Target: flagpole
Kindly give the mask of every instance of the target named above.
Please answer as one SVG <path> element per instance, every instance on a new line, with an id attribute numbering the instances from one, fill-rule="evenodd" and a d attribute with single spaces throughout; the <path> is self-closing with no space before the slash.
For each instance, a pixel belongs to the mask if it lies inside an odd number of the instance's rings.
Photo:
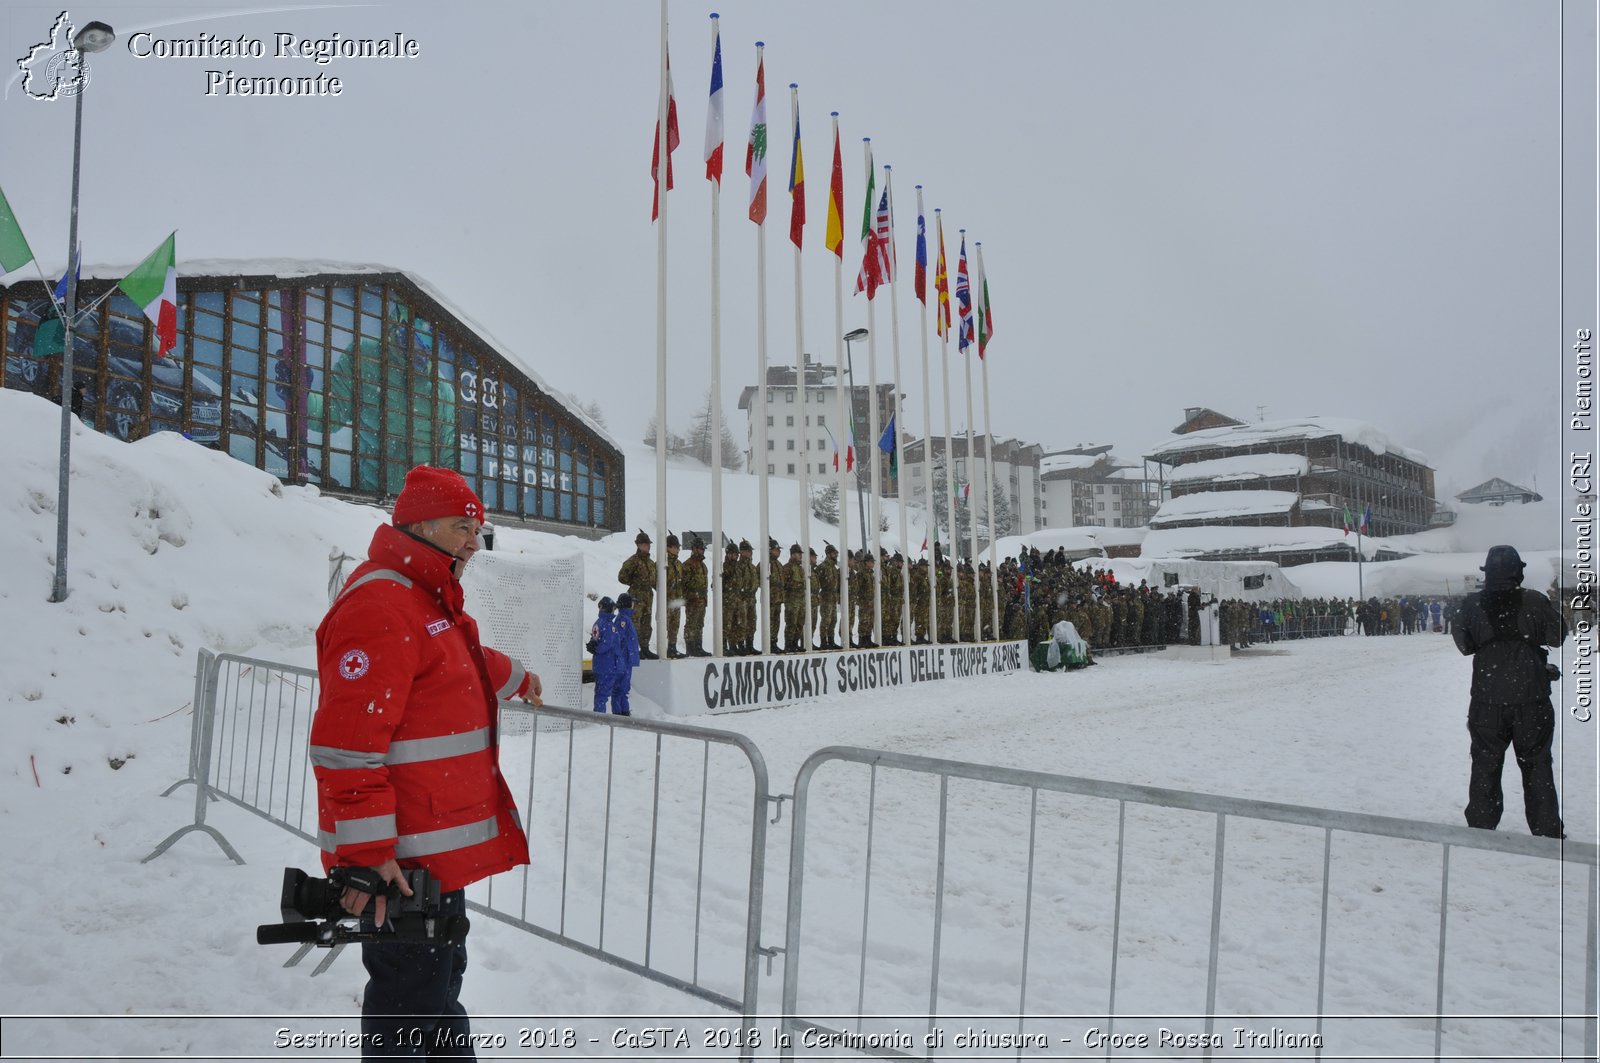
<path id="1" fill-rule="evenodd" d="M 891 466 L 894 475 L 900 549 L 896 552 L 900 555 L 902 608 L 900 614 L 902 627 L 910 629 L 909 573 L 906 567 L 909 551 L 907 531 L 908 524 L 903 487 L 904 472 L 899 459 L 900 442 L 904 429 L 900 399 L 902 380 L 898 310 L 898 266 L 893 247 L 895 233 L 894 214 L 894 195 L 892 189 L 892 166 L 885 165 L 885 191 L 888 199 L 890 240 L 889 259 L 894 265 L 890 286 L 891 326 L 891 342 L 894 376 L 892 417 Z M 910 640 L 902 638 L 902 630 L 891 633 L 902 645 Z"/>
<path id="2" fill-rule="evenodd" d="M 873 618 L 872 643 L 882 646 L 881 586 L 882 582 L 881 547 L 881 480 L 878 445 L 880 434 L 876 364 L 877 331 L 875 321 L 875 290 L 868 291 L 868 311 L 869 445 L 871 449 L 871 459 L 869 483 L 871 498 L 869 510 L 870 528 L 870 552 L 873 562 Z M 870 138 L 864 138 L 865 159 L 869 174 L 873 167 Z M 868 211 L 873 210 L 869 197 Z M 869 538 L 864 534 L 864 545 Z"/>
<path id="3" fill-rule="evenodd" d="M 843 637 L 841 648 L 848 650 L 851 646 L 852 634 L 850 623 L 849 566 L 850 557 L 846 487 L 849 477 L 855 476 L 851 467 L 853 436 L 847 403 L 851 397 L 846 390 L 843 296 L 843 239 L 841 231 L 835 253 L 835 355 L 836 425 L 846 434 L 847 448 L 843 454 L 836 455 L 835 477 L 838 488 L 838 507 L 840 536 L 839 553 L 839 629 Z M 836 158 L 840 160 L 841 175 L 839 197 L 842 201 L 842 162 L 837 112 L 831 112 Z M 832 179 L 830 174 L 830 211 L 839 210 L 842 231 L 842 202 L 835 200 Z"/>
<path id="4" fill-rule="evenodd" d="M 966 448 L 968 479 L 966 502 L 969 516 L 969 560 L 975 565 L 978 560 L 976 516 L 971 498 L 970 487 L 976 471 L 976 456 L 972 426 L 974 419 L 972 393 L 971 352 L 964 356 L 966 403 Z M 974 643 L 981 637 L 981 620 L 977 592 L 977 574 L 975 570 L 973 634 Z M 972 306 L 970 276 L 968 278 L 969 310 Z M 959 231 L 964 246 L 965 228 Z"/>
<path id="5" fill-rule="evenodd" d="M 800 537 L 802 571 L 807 574 L 804 583 L 800 649 L 810 651 L 811 586 L 809 457 L 811 441 L 807 383 L 806 358 L 804 351 L 803 298 L 801 244 L 794 240 L 794 264 L 795 354 L 797 403 L 801 407 L 798 425 L 803 437 L 803 444 L 798 450 L 799 461 Z M 799 128 L 797 83 L 791 83 L 791 124 L 794 131 L 793 156 L 791 171 L 791 211 L 799 211 L 802 227 L 804 222 L 804 188 L 803 159 Z M 791 220 L 791 238 L 800 235 Z"/>
<path id="6" fill-rule="evenodd" d="M 920 265 L 924 272 L 923 308 L 918 314 L 921 356 L 924 445 L 923 479 L 925 491 L 924 497 L 925 535 L 931 535 L 933 542 L 937 542 L 936 520 L 933 497 L 931 411 L 926 291 L 926 243 L 923 186 L 917 184 L 916 189 L 919 245 L 921 249 Z M 936 584 L 937 572 L 930 560 L 929 593 L 929 644 L 935 642 L 938 614 Z M 937 315 L 937 297 L 933 303 Z"/>
<path id="7" fill-rule="evenodd" d="M 998 574 L 999 562 L 997 549 L 998 531 L 996 524 L 994 442 L 991 428 L 988 367 L 984 352 L 988 341 L 986 330 L 989 324 L 987 320 L 986 281 L 981 242 L 976 242 L 975 246 L 978 280 L 979 334 L 985 338 L 979 345 L 986 444 L 986 464 L 989 487 L 989 547 L 991 571 L 991 620 L 993 637 L 997 640 L 1001 637 L 998 607 Z"/>
<path id="8" fill-rule="evenodd" d="M 722 480 L 723 470 L 720 359 L 720 161 L 717 179 L 711 182 L 711 209 L 710 310 L 711 340 L 710 359 L 711 431 L 713 456 L 712 477 L 712 517 L 713 527 L 712 560 L 707 580 L 715 585 L 715 592 L 711 594 L 713 654 L 718 658 L 724 654 L 723 617 L 725 585 L 716 566 L 724 559 Z M 721 91 L 719 14 L 710 14 L 713 35 L 716 84 L 712 91 Z M 719 127 L 717 148 L 721 151 L 721 131 Z M 711 580 L 711 569 L 715 569 L 718 578 Z"/>
<path id="9" fill-rule="evenodd" d="M 669 96 L 667 34 L 667 0 L 660 0 L 660 60 L 657 134 L 656 197 L 658 202 L 657 283 L 656 483 L 656 543 L 664 543 L 666 534 L 666 419 L 667 363 L 666 339 L 667 317 L 666 284 L 667 254 L 667 182 L 664 176 L 670 172 L 668 137 Z M 655 621 L 659 659 L 667 660 L 671 648 L 667 643 L 667 579 L 665 546 L 659 546 L 657 554 Z"/>
<path id="10" fill-rule="evenodd" d="M 753 644 L 763 644 L 767 653 L 773 652 L 770 636 L 770 613 L 771 609 L 770 566 L 769 480 L 767 454 L 768 364 L 767 341 L 765 215 L 763 203 L 762 219 L 757 222 L 757 333 L 758 383 L 760 399 L 757 427 L 757 443 L 759 498 L 760 609 L 756 618 L 761 640 L 753 640 Z M 758 93 L 764 98 L 764 41 L 756 43 L 758 71 Z M 761 134 L 763 196 L 764 196 L 766 131 L 763 127 Z"/>
<path id="11" fill-rule="evenodd" d="M 949 537 L 952 590 L 952 640 L 959 643 L 961 611 L 954 550 L 958 541 L 954 492 L 955 485 L 949 360 L 950 328 L 945 326 L 941 338 L 941 350 L 945 438 L 945 461 L 947 476 L 946 506 Z M 939 262 L 944 264 L 944 250 L 941 209 L 935 208 L 939 248 Z M 939 320 L 943 323 L 945 310 L 942 300 L 936 311 L 940 316 Z M 946 289 L 948 284 L 946 272 Z"/>

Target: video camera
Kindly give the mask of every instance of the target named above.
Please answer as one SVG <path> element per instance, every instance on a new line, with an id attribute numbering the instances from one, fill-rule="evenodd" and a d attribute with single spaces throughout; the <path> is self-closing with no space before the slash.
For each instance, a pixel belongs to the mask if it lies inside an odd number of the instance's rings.
<path id="1" fill-rule="evenodd" d="M 284 869 L 281 902 L 283 923 L 259 925 L 256 934 L 258 944 L 309 943 L 323 948 L 352 943 L 389 943 L 455 945 L 464 941 L 470 925 L 466 915 L 446 916 L 441 913 L 440 886 L 425 869 L 403 871 L 413 896 L 403 896 L 397 884 L 387 885 L 372 868 L 333 867 L 326 878 L 313 878 L 299 868 Z M 373 922 L 372 901 L 360 917 L 350 915 L 340 906 L 340 896 L 348 887 L 387 898 L 386 923 L 380 928 Z"/>

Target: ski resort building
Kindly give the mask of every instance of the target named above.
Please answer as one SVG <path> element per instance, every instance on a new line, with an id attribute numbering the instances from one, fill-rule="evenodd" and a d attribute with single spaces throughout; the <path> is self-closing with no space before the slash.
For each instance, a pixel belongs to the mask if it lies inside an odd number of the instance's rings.
<path id="1" fill-rule="evenodd" d="M 178 263 L 177 347 L 158 356 L 154 327 L 115 283 L 122 276 L 85 268 L 77 293 L 81 312 L 74 333 L 73 409 L 90 427 L 128 441 L 168 430 L 273 474 L 285 483 L 313 485 L 330 494 L 388 506 L 412 466 L 425 463 L 459 470 L 477 490 L 492 518 L 570 534 L 604 535 L 624 527 L 623 454 L 604 430 L 541 380 L 519 356 L 490 337 L 446 297 L 417 275 L 383 266 L 277 260 L 247 262 L 221 260 Z M 58 400 L 63 331 L 44 283 L 23 280 L 0 289 L 0 318 L 4 323 L 4 385 Z"/>
<path id="2" fill-rule="evenodd" d="M 1159 484 L 1149 480 L 1138 465 L 1111 454 L 1111 445 L 1081 446 L 1047 454 L 1040 459 L 1040 477 L 1043 500 L 1043 526 L 1055 528 L 1095 527 L 1116 528 L 1134 528 L 1146 526 L 1159 505 Z"/>
<path id="3" fill-rule="evenodd" d="M 1150 520 L 1151 535 L 1143 551 L 1170 550 L 1176 556 L 1215 558 L 1269 557 L 1284 564 L 1355 557 L 1355 538 L 1345 527 L 1378 538 L 1419 532 L 1447 520 L 1435 499 L 1434 472 L 1423 456 L 1404 447 L 1369 424 L 1353 420 L 1319 417 L 1286 419 L 1247 424 L 1202 408 L 1190 408 L 1176 438 L 1159 446 L 1144 458 L 1167 498 Z"/>

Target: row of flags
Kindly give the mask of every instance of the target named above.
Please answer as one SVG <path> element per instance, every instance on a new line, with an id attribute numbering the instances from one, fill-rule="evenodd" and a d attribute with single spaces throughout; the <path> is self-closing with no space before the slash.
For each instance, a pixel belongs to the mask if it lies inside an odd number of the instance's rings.
<path id="1" fill-rule="evenodd" d="M 160 354 L 165 354 L 176 346 L 176 296 L 175 231 L 116 285 L 143 311 L 156 330 Z M 4 193 L 0 188 L 0 276 L 37 260 Z M 52 290 L 59 314 L 65 313 L 60 304 L 66 295 L 69 275 L 81 275 L 82 245 L 75 250 L 67 269 Z"/>
<path id="2" fill-rule="evenodd" d="M 1357 527 L 1358 533 L 1364 535 L 1368 534 L 1372 519 L 1372 511 L 1369 503 L 1359 520 L 1359 525 L 1355 524 L 1349 506 L 1345 505 L 1343 512 L 1343 529 L 1344 533 L 1347 537 L 1353 527 Z"/>
<path id="3" fill-rule="evenodd" d="M 892 282 L 896 272 L 891 201 L 887 184 L 879 191 L 869 154 L 861 236 L 862 262 L 854 290 L 872 299 L 880 286 Z M 970 280 L 964 230 L 960 242 L 956 289 L 959 320 L 956 330 L 958 349 L 964 353 L 974 345 L 981 360 L 996 331 L 987 275 L 980 266 L 976 306 Z M 767 216 L 767 158 L 770 139 L 767 118 L 763 45 L 759 41 L 755 96 L 744 169 L 749 181 L 748 218 L 757 225 L 764 224 Z M 724 87 L 720 30 L 715 29 L 704 151 L 706 179 L 721 189 L 724 153 Z M 806 215 L 804 163 L 798 111 L 792 130 L 792 151 L 788 187 L 791 198 L 789 237 L 796 248 L 802 248 Z M 827 251 L 843 259 L 843 171 L 840 141 L 836 130 L 828 191 L 825 245 Z M 952 321 L 941 217 L 937 227 L 937 262 L 934 275 L 936 328 L 941 339 L 950 333 Z M 667 71 L 666 188 L 673 188 L 671 153 L 681 142 L 669 61 Z M 914 289 L 917 299 L 927 306 L 927 224 L 919 208 Z M 661 130 L 658 117 L 652 151 L 652 221 L 658 219 Z"/>

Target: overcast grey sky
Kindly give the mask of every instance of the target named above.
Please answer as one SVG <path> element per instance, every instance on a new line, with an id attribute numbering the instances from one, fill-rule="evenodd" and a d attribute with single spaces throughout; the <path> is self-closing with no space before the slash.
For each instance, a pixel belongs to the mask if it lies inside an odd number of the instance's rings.
<path id="1" fill-rule="evenodd" d="M 834 356 L 833 259 L 822 249 L 832 110 L 840 111 L 846 182 L 847 284 L 854 279 L 864 177 L 860 138 L 871 135 L 877 163 L 894 165 L 907 428 L 922 433 L 918 307 L 910 288 L 917 183 L 944 213 L 953 286 L 958 227 L 983 242 L 998 328 L 989 352 L 994 433 L 1056 447 L 1106 442 L 1131 459 L 1151 450 L 1194 404 L 1250 419 L 1317 414 L 1365 419 L 1433 460 L 1446 493 L 1494 475 L 1553 489 L 1560 478 L 1561 6 L 1544 0 L 1359 2 L 999 0 L 982 6 L 938 0 L 737 0 L 723 5 L 670 0 L 671 46 L 683 136 L 669 208 L 669 422 L 683 425 L 707 383 L 710 188 L 700 165 L 710 59 L 709 11 L 722 13 L 729 167 L 722 196 L 724 410 L 755 377 L 754 228 L 745 218 L 744 147 L 753 99 L 754 41 L 765 40 L 772 144 L 767 243 L 770 360 L 794 361 L 793 252 L 788 240 L 789 82 L 798 82 L 810 198 L 804 267 L 806 348 L 829 363 Z M 135 262 L 175 227 L 182 258 L 324 257 L 392 265 L 422 274 L 556 388 L 600 402 L 615 436 L 636 440 L 655 405 L 655 232 L 649 220 L 649 149 L 656 102 L 658 8 L 654 0 L 315 6 L 107 3 L 70 10 L 114 24 L 120 41 L 94 60 L 85 116 L 82 234 L 89 262 Z M 65 261 L 72 126 L 71 103 L 28 100 L 14 82 L 0 106 L 0 181 L 48 270 Z M 415 37 L 417 59 L 310 61 L 271 58 L 275 34 Z M 297 99 L 206 96 L 210 68 L 246 76 L 331 74 L 343 79 L 342 96 Z M 265 42 L 267 59 L 136 58 L 126 46 L 140 27 L 163 39 L 245 35 Z M 0 53 L 9 65 L 46 34 L 61 5 L 9 2 L 0 13 Z M 879 295 L 880 377 L 890 363 L 889 306 Z M 865 296 L 847 297 L 845 329 L 866 324 Z M 933 344 L 935 431 L 943 431 Z"/>

